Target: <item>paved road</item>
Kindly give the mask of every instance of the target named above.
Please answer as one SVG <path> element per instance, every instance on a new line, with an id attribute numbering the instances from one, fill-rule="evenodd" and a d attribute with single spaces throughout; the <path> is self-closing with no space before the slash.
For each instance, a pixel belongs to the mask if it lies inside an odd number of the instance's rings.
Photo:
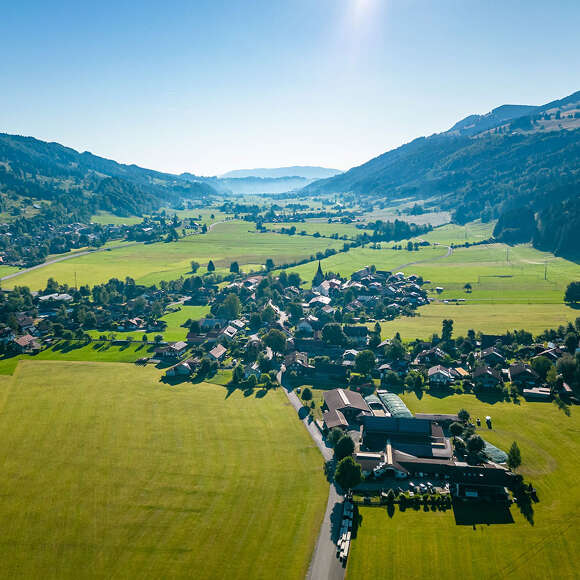
<path id="1" fill-rule="evenodd" d="M 313 555 L 307 575 L 307 580 L 343 580 L 345 576 L 345 569 L 336 556 L 336 543 L 332 536 L 332 516 L 337 512 L 342 513 L 342 507 L 335 507 L 343 502 L 343 496 L 339 493 L 334 484 L 331 484 L 325 513 Z M 302 421 L 326 462 L 333 458 L 333 450 L 327 446 L 320 431 L 314 421 L 309 421 L 307 415 Z M 300 411 L 304 408 L 298 396 L 283 383 L 284 366 L 278 374 L 278 381 L 282 386 L 289 401 L 301 417 Z"/>
<path id="2" fill-rule="evenodd" d="M 331 484 L 326 510 L 313 555 L 307 575 L 307 580 L 343 580 L 345 576 L 345 569 L 336 555 L 336 544 L 332 536 L 332 514 L 336 510 L 335 506 L 342 503 L 343 497 L 337 491 L 335 486 Z"/>

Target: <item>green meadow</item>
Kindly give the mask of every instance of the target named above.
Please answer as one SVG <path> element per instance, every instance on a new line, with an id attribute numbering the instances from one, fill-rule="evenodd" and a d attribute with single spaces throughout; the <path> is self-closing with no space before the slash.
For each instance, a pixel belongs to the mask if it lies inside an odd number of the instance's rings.
<path id="1" fill-rule="evenodd" d="M 205 273 L 207 263 L 211 259 L 219 271 L 227 272 L 232 261 L 238 261 L 241 267 L 259 268 L 270 257 L 278 264 L 301 260 L 328 248 L 341 248 L 343 242 L 322 238 L 317 239 L 297 236 L 290 241 L 288 236 L 273 233 L 259 234 L 250 222 L 230 222 L 217 224 L 208 234 L 187 236 L 174 243 L 137 244 L 103 252 L 93 253 L 50 265 L 27 273 L 5 282 L 5 286 L 24 285 L 34 289 L 44 288 L 49 276 L 63 283 L 74 284 L 76 275 L 78 284 L 94 284 L 106 281 L 112 277 L 122 278 L 129 276 L 143 284 L 153 284 L 191 274 L 190 264 L 193 259 L 203 265 L 199 273 Z"/>
<path id="2" fill-rule="evenodd" d="M 282 228 L 287 228 L 296 227 L 296 236 L 299 236 L 302 231 L 309 235 L 313 235 L 316 233 L 329 237 L 336 233 L 340 237 L 345 235 L 349 239 L 354 239 L 358 236 L 370 230 L 358 229 L 355 224 L 328 223 L 326 220 L 316 220 L 312 219 L 302 223 L 287 222 L 271 224 L 268 224 L 268 228 L 274 230 L 279 230 Z"/>
<path id="3" fill-rule="evenodd" d="M 78 341 L 58 341 L 51 346 L 35 355 L 24 354 L 0 359 L 0 375 L 9 375 L 13 374 L 20 361 L 35 361 L 100 362 L 115 362 L 132 363 L 143 357 L 149 357 L 153 355 L 154 346 L 140 343 L 114 344 L 97 340 L 88 344 Z M 134 338 L 140 339 L 138 333 L 133 333 Z M 120 339 L 122 333 L 118 333 Z"/>
<path id="4" fill-rule="evenodd" d="M 3 578 L 270 578 L 304 578 L 319 529 L 328 493 L 320 455 L 281 391 L 254 394 L 230 393 L 223 387 L 205 383 L 171 387 L 159 382 L 159 371 L 122 364 L 27 361 L 20 364 L 13 377 L 0 378 L 0 440 L 0 493 L 2 497 L 0 557 Z"/>
<path id="5" fill-rule="evenodd" d="M 514 303 L 484 304 L 480 303 L 470 304 L 455 304 L 433 303 L 417 309 L 419 315 L 414 317 L 401 317 L 381 324 L 383 338 L 392 338 L 398 331 L 403 340 L 428 339 L 435 333 L 441 334 L 442 322 L 445 318 L 454 320 L 454 336 L 466 336 L 468 329 L 493 334 L 500 334 L 510 331 L 524 329 L 538 335 L 547 328 L 556 328 L 580 317 L 580 310 L 575 310 L 564 304 L 528 304 Z"/>
<path id="6" fill-rule="evenodd" d="M 385 508 L 360 507 L 362 521 L 352 547 L 347 570 L 348 579 L 403 578 L 545 578 L 560 580 L 578 578 L 580 538 L 577 532 L 580 525 L 580 494 L 577 483 L 580 448 L 580 416 L 574 407 L 569 418 L 552 403 L 485 403 L 470 395 L 456 395 L 440 399 L 424 394 L 420 400 L 413 394 L 402 396 L 412 412 L 449 413 L 465 407 L 474 417 L 492 415 L 493 429 L 480 428 L 481 436 L 506 451 L 515 439 L 521 450 L 523 462 L 519 471 L 537 488 L 539 503 L 533 505 L 532 521 L 528 521 L 514 504 L 510 509 L 509 523 L 489 523 L 485 515 L 475 523 L 466 523 L 461 517 L 457 522 L 453 510 L 438 512 L 409 509 L 402 512 L 397 507 L 391 516 Z"/>

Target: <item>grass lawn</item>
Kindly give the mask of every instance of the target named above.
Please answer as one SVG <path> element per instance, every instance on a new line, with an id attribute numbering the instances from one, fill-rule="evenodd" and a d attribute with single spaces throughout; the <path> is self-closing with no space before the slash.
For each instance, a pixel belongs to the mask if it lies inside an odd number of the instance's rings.
<path id="1" fill-rule="evenodd" d="M 493 334 L 502 334 L 508 330 L 525 329 L 537 335 L 547 328 L 556 328 L 560 325 L 573 321 L 580 316 L 580 311 L 563 304 L 456 304 L 433 303 L 416 310 L 421 316 L 411 317 L 401 317 L 381 324 L 383 338 L 392 338 L 398 331 L 404 340 L 411 340 L 417 338 L 425 339 L 431 337 L 433 333 L 441 334 L 442 320 L 447 319 L 454 319 L 454 336 L 466 335 L 468 329 Z"/>
<path id="2" fill-rule="evenodd" d="M 167 322 L 167 329 L 163 332 L 152 332 L 148 333 L 140 331 L 113 331 L 117 338 L 122 338 L 130 336 L 138 340 L 146 333 L 150 341 L 160 333 L 165 341 L 170 342 L 185 340 L 188 330 L 182 326 L 188 319 L 194 320 L 198 320 L 204 317 L 210 310 L 209 306 L 181 306 L 177 311 L 166 314 L 160 319 Z M 111 331 L 104 331 L 92 330 L 87 333 L 95 339 L 104 334 L 108 336 Z"/>
<path id="3" fill-rule="evenodd" d="M 561 303 L 568 283 L 580 279 L 580 264 L 535 249 L 529 245 L 521 245 L 510 247 L 504 244 L 491 244 L 456 249 L 451 257 L 431 263 L 418 264 L 414 267 L 414 271 L 433 283 L 430 287 L 441 286 L 445 288 L 439 298 L 464 298 L 470 302 L 519 303 Z M 463 288 L 466 283 L 472 284 L 472 292 L 468 295 Z"/>
<path id="4" fill-rule="evenodd" d="M 316 220 L 312 219 L 302 223 L 287 222 L 271 224 L 267 224 L 268 229 L 279 230 L 283 227 L 287 229 L 294 226 L 297 232 L 296 236 L 300 236 L 300 232 L 304 231 L 311 236 L 317 232 L 324 236 L 330 236 L 334 234 L 341 236 L 345 235 L 350 239 L 355 239 L 357 236 L 370 231 L 358 229 L 355 224 L 328 223 L 327 220 Z"/>
<path id="5" fill-rule="evenodd" d="M 181 276 L 191 275 L 190 264 L 193 259 L 203 265 L 199 273 L 203 274 L 208 261 L 212 259 L 219 272 L 228 272 L 231 261 L 238 261 L 241 267 L 250 264 L 264 264 L 268 258 L 274 259 L 275 263 L 281 264 L 307 258 L 327 248 L 340 248 L 344 242 L 327 239 L 296 236 L 292 238 L 278 234 L 258 234 L 249 223 L 232 221 L 218 224 L 208 234 L 188 236 L 174 243 L 141 244 L 120 248 L 110 252 L 100 252 L 57 263 L 27 273 L 5 282 L 5 287 L 28 286 L 34 290 L 45 287 L 47 278 L 52 277 L 61 283 L 74 284 L 76 271 L 78 285 L 101 283 L 113 277 L 122 278 L 131 275 L 139 284 L 155 284 L 163 280 L 177 279 Z"/>
<path id="6" fill-rule="evenodd" d="M 134 362 L 142 357 L 151 356 L 155 345 L 145 345 L 138 343 L 132 343 L 128 345 L 114 345 L 97 341 L 86 345 L 75 341 L 59 341 L 50 348 L 42 351 L 36 355 L 19 355 L 8 358 L 0 359 L 0 375 L 12 374 L 16 368 L 20 360 L 29 361 L 33 360 L 47 361 L 74 361 L 97 362 Z M 134 332 L 133 336 L 138 337 Z"/>
<path id="7" fill-rule="evenodd" d="M 419 237 L 432 243 L 437 243 L 449 245 L 453 243 L 460 244 L 467 242 L 478 242 L 482 240 L 489 239 L 492 235 L 494 227 L 496 222 L 483 223 L 478 220 L 464 225 L 452 224 L 446 224 L 436 228 L 432 231 Z"/>
<path id="8" fill-rule="evenodd" d="M 205 383 L 170 387 L 159 382 L 160 371 L 120 364 L 23 361 L 13 376 L 0 379 L 1 441 L 0 477 L 2 541 L 0 551 L 4 578 L 272 578 L 304 578 L 324 511 L 329 488 L 323 476 L 320 456 L 280 390 L 259 398 L 235 392 L 227 398 L 225 388 Z"/>
<path id="9" fill-rule="evenodd" d="M 513 523 L 501 524 L 457 525 L 453 511 L 427 513 L 408 509 L 403 513 L 397 508 L 390 518 L 385 509 L 364 507 L 360 511 L 363 520 L 353 545 L 347 571 L 348 579 L 397 578 L 540 578 L 567 579 L 577 578 L 580 564 L 580 537 L 577 532 L 580 524 L 580 494 L 578 487 L 580 444 L 580 414 L 577 407 L 572 408 L 570 418 L 550 403 L 503 403 L 487 404 L 470 395 L 457 395 L 440 399 L 425 395 L 420 400 L 414 395 L 404 395 L 403 399 L 413 412 L 455 412 L 463 406 L 474 416 L 492 415 L 494 430 L 483 428 L 481 434 L 493 444 L 505 450 L 517 439 L 524 460 L 520 472 L 537 487 L 540 503 L 534 504 L 533 525 L 524 519 L 515 505 L 510 508 Z"/>

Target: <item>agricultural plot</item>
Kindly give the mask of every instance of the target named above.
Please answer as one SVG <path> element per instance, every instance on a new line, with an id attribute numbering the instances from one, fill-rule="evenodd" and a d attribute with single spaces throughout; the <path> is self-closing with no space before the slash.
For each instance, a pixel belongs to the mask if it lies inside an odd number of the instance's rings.
<path id="1" fill-rule="evenodd" d="M 35 355 L 24 354 L 0 359 L 0 375 L 9 375 L 13 374 L 20 360 L 27 361 L 33 360 L 50 361 L 108 362 L 121 362 L 125 363 L 134 362 L 143 357 L 149 357 L 153 355 L 154 346 L 140 342 L 123 344 L 115 344 L 96 340 L 88 344 L 76 340 L 66 341 L 58 341 L 50 347 Z M 135 335 L 136 340 L 140 338 Z"/>
<path id="2" fill-rule="evenodd" d="M 466 336 L 468 329 L 493 334 L 501 334 L 509 331 L 525 329 L 537 335 L 547 328 L 556 328 L 560 325 L 564 325 L 580 316 L 580 310 L 573 309 L 563 303 L 559 304 L 455 304 L 433 303 L 417 310 L 420 316 L 410 317 L 400 317 L 394 320 L 381 323 L 382 338 L 392 338 L 398 331 L 403 340 L 428 339 L 435 333 L 441 334 L 442 322 L 445 318 L 454 320 L 454 336 Z"/>
<path id="3" fill-rule="evenodd" d="M 570 281 L 580 279 L 580 265 L 575 263 L 535 249 L 528 245 L 522 245 L 511 247 L 504 244 L 491 244 L 453 250 L 453 255 L 435 264 L 420 264 L 415 267 L 416 272 L 434 283 L 430 287 L 441 286 L 445 290 L 437 297 L 441 299 L 456 298 L 463 298 L 470 302 L 517 303 L 561 303 L 567 286 Z M 463 287 L 468 283 L 472 285 L 472 291 L 468 294 Z"/>
<path id="4" fill-rule="evenodd" d="M 449 245 L 454 243 L 461 244 L 468 242 L 472 243 L 488 239 L 492 236 L 495 222 L 483 223 L 480 220 L 463 225 L 451 224 L 446 224 L 436 228 L 430 232 L 421 236 L 421 238 L 432 243 L 437 243 Z"/>
<path id="5" fill-rule="evenodd" d="M 5 286 L 24 285 L 33 289 L 44 288 L 49 276 L 63 283 L 74 284 L 76 278 L 79 285 L 101 283 L 113 277 L 122 278 L 129 276 L 143 284 L 153 284 L 191 274 L 190 263 L 194 259 L 204 266 L 199 273 L 205 273 L 205 266 L 211 258 L 219 271 L 227 272 L 232 261 L 238 261 L 240 266 L 253 265 L 263 265 L 268 258 L 272 258 L 276 263 L 281 264 L 306 258 L 328 248 L 341 248 L 343 242 L 322 238 L 296 237 L 291 240 L 286 236 L 271 233 L 259 234 L 248 222 L 231 222 L 217 224 L 208 234 L 187 236 L 174 243 L 139 244 L 124 247 L 108 252 L 99 252 L 60 262 L 29 272 L 5 282 Z"/>
<path id="6" fill-rule="evenodd" d="M 318 233 L 322 236 L 329 237 L 336 233 L 339 237 L 346 236 L 349 240 L 354 240 L 357 236 L 370 231 L 357 228 L 355 224 L 328 223 L 326 220 L 309 220 L 303 223 L 288 222 L 268 224 L 268 228 L 274 230 L 279 230 L 283 228 L 287 228 L 295 227 L 297 237 L 303 231 L 310 236 Z"/>
<path id="7" fill-rule="evenodd" d="M 14 376 L 0 379 L 1 436 L 0 489 L 3 498 L 0 516 L 3 540 L 0 545 L 3 576 L 27 578 L 191 578 L 256 578 L 261 577 L 304 578 L 327 501 L 328 485 L 323 477 L 320 455 L 280 391 L 271 391 L 263 397 L 235 392 L 229 395 L 226 388 L 205 383 L 172 387 L 159 383 L 160 372 L 129 365 L 27 361 L 21 364 Z"/>
<path id="8" fill-rule="evenodd" d="M 515 505 L 501 515 L 488 508 L 482 510 L 468 509 L 459 516 L 452 511 L 438 512 L 408 509 L 401 513 L 398 506 L 390 517 L 386 509 L 366 507 L 360 509 L 362 521 L 351 550 L 347 573 L 348 579 L 456 577 L 459 573 L 463 578 L 534 578 L 569 579 L 576 578 L 580 560 L 580 539 L 577 532 L 580 521 L 580 495 L 577 484 L 579 472 L 577 458 L 580 451 L 580 416 L 573 407 L 570 418 L 550 403 L 485 403 L 470 395 L 456 395 L 440 399 L 425 394 L 420 400 L 414 395 L 404 395 L 404 400 L 413 412 L 443 413 L 454 412 L 463 407 L 476 417 L 492 416 L 494 430 L 481 429 L 481 434 L 493 444 L 506 451 L 515 439 L 522 452 L 523 464 L 519 471 L 536 486 L 540 502 L 533 505 L 532 519 L 528 522 Z"/>

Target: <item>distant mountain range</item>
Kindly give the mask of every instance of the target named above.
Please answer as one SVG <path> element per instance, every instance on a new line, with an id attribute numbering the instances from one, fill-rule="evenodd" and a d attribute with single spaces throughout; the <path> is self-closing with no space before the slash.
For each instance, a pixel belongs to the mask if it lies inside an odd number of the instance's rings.
<path id="1" fill-rule="evenodd" d="M 484 115 L 472 115 L 458 122 L 446 132 L 417 139 L 336 176 L 311 183 L 300 191 L 299 195 L 327 193 L 352 193 L 369 198 L 381 206 L 402 198 L 413 199 L 429 207 L 436 207 L 452 211 L 454 221 L 461 223 L 481 217 L 486 220 L 503 216 L 518 215 L 518 211 L 529 210 L 526 215 L 532 215 L 535 223 L 519 230 L 509 218 L 499 223 L 510 223 L 509 240 L 528 241 L 531 237 L 537 245 L 561 253 L 580 253 L 580 219 L 580 91 L 541 106 L 503 105 Z M 559 237 L 565 222 L 573 223 L 574 227 L 564 226 L 568 233 Z M 568 217 L 560 224 L 556 223 L 559 215 Z M 502 228 L 495 232 L 501 240 Z"/>
<path id="2" fill-rule="evenodd" d="M 314 166 L 291 166 L 289 167 L 267 168 L 246 169 L 232 170 L 220 176 L 221 179 L 234 178 L 246 178 L 250 177 L 259 178 L 270 178 L 277 179 L 281 178 L 298 177 L 311 180 L 327 178 L 342 173 L 338 170 Z"/>

